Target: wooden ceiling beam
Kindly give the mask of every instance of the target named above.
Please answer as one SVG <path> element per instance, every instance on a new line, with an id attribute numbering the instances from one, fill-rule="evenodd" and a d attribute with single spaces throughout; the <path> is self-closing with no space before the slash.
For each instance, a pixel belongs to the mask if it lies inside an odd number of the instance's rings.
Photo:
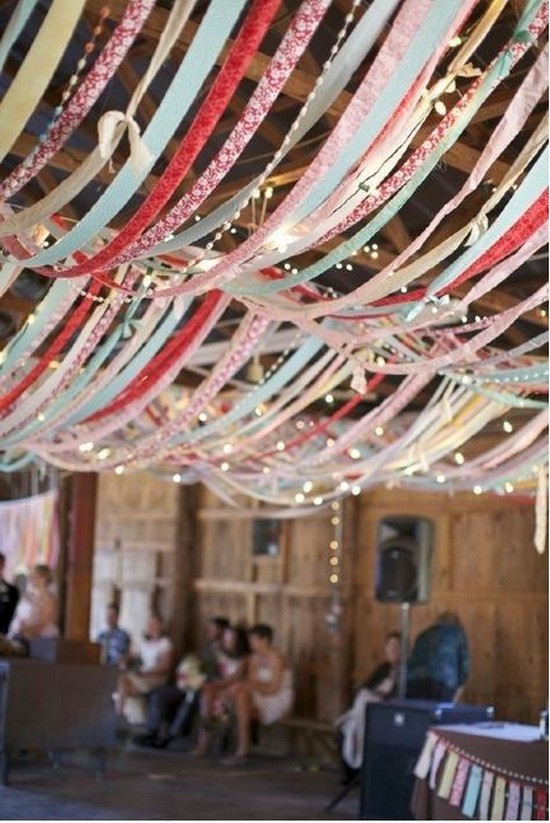
<path id="1" fill-rule="evenodd" d="M 397 214 L 380 230 L 380 234 L 388 240 L 393 246 L 396 252 L 400 253 L 406 249 L 410 244 L 412 239 L 401 216 Z"/>

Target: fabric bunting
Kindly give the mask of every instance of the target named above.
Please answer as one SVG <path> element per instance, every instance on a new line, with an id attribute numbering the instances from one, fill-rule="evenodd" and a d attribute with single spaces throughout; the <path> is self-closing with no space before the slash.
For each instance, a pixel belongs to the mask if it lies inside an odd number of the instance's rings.
<path id="1" fill-rule="evenodd" d="M 442 732 L 432 728 L 428 733 L 414 770 L 417 779 L 428 780 L 429 787 L 452 806 L 459 807 L 464 817 L 482 820 L 519 820 L 548 819 L 548 781 L 538 781 L 534 778 L 504 769 L 478 759 L 449 741 Z"/>

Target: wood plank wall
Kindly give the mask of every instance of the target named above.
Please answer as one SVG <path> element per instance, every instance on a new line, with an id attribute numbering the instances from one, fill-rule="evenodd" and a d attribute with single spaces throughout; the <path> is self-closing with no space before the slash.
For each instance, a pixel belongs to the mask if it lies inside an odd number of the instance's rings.
<path id="1" fill-rule="evenodd" d="M 548 598 L 547 555 L 537 556 L 532 539 L 534 528 L 533 505 L 506 497 L 465 495 L 421 494 L 382 489 L 346 501 L 342 589 L 343 613 L 339 633 L 330 632 L 326 618 L 331 606 L 328 559 L 333 530 L 329 513 L 319 512 L 313 517 L 283 522 L 278 557 L 252 557 L 252 511 L 244 515 L 222 506 L 206 489 L 201 491 L 194 577 L 195 625 L 198 629 L 211 614 L 225 614 L 232 620 L 251 624 L 260 620 L 274 625 L 277 639 L 295 667 L 298 690 L 297 713 L 314 715 L 320 719 L 332 719 L 346 706 L 352 692 L 379 660 L 381 643 L 386 632 L 399 627 L 399 605 L 378 603 L 374 597 L 374 572 L 376 560 L 376 531 L 380 517 L 401 514 L 430 517 L 436 525 L 431 602 L 411 608 L 411 638 L 431 623 L 439 612 L 448 608 L 460 613 L 470 639 L 473 670 L 464 699 L 480 704 L 496 706 L 498 717 L 534 723 L 547 701 L 547 628 Z"/>
<path id="2" fill-rule="evenodd" d="M 459 613 L 469 637 L 472 657 L 472 672 L 465 694 L 465 700 L 484 705 L 495 705 L 498 717 L 524 722 L 536 722 L 540 711 L 547 703 L 548 679 L 548 555 L 538 555 L 533 545 L 534 523 L 533 504 L 496 496 L 464 494 L 454 496 L 414 494 L 383 489 L 361 497 L 359 505 L 359 546 L 354 585 L 355 661 L 352 680 L 359 682 L 376 660 L 376 651 L 371 641 L 360 643 L 361 627 L 368 628 L 368 635 L 380 636 L 397 624 L 396 606 L 378 603 L 373 599 L 376 529 L 380 518 L 398 513 L 429 517 L 434 521 L 436 529 L 431 598 L 428 604 L 411 608 L 411 634 L 413 638 L 443 610 L 449 609 Z"/>
<path id="3" fill-rule="evenodd" d="M 149 473 L 138 472 L 129 475 L 101 474 L 98 478 L 98 488 L 90 637 L 95 638 L 104 625 L 105 606 L 114 598 L 120 602 L 120 622 L 137 642 L 142 633 L 151 609 L 156 608 L 165 620 L 171 622 L 174 610 L 174 572 L 179 516 L 179 486 L 159 480 Z"/>

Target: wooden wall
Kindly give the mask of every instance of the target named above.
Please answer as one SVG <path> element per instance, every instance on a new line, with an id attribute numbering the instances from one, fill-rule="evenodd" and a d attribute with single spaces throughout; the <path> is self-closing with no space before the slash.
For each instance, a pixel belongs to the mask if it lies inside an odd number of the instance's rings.
<path id="1" fill-rule="evenodd" d="M 177 542 L 179 511 L 179 486 L 158 480 L 150 473 L 140 472 L 126 475 L 101 474 L 98 479 L 91 623 L 90 635 L 93 639 L 104 626 L 105 607 L 113 599 L 119 600 L 121 609 L 120 622 L 136 639 L 141 635 L 151 608 L 157 608 L 165 619 L 171 621 L 173 615 L 175 551 Z"/>
<path id="2" fill-rule="evenodd" d="M 548 594 L 547 555 L 539 556 L 533 546 L 534 519 L 533 504 L 495 496 L 420 494 L 382 489 L 345 500 L 341 601 L 343 609 L 338 632 L 332 631 L 326 620 L 334 604 L 329 580 L 329 542 L 334 536 L 330 512 L 316 511 L 313 517 L 281 522 L 278 556 L 252 555 L 254 507 L 244 513 L 225 506 L 206 489 L 182 487 L 159 481 L 146 474 L 100 477 L 97 516 L 92 636 L 102 622 L 104 606 L 118 588 L 121 592 L 123 620 L 133 632 L 140 631 L 150 605 L 158 605 L 170 621 L 179 649 L 200 644 L 206 619 L 217 613 L 249 625 L 261 621 L 274 625 L 277 641 L 294 666 L 298 687 L 297 713 L 331 720 L 346 707 L 354 689 L 379 661 L 384 634 L 399 627 L 399 605 L 378 603 L 374 597 L 377 524 L 382 517 L 399 514 L 430 517 L 436 525 L 431 602 L 411 608 L 411 639 L 446 608 L 459 612 L 470 638 L 473 671 L 464 697 L 471 702 L 495 706 L 499 717 L 533 723 L 547 700 L 547 634 Z"/>
<path id="3" fill-rule="evenodd" d="M 547 557 L 536 554 L 532 539 L 534 528 L 533 505 L 510 498 L 468 495 L 420 494 L 381 489 L 346 501 L 343 567 L 343 614 L 339 633 L 330 632 L 326 619 L 331 603 L 328 576 L 329 542 L 334 532 L 327 513 L 283 523 L 279 557 L 252 557 L 252 511 L 246 516 L 223 507 L 206 489 L 201 494 L 198 541 L 195 554 L 194 578 L 196 629 L 212 614 L 223 614 L 249 624 L 259 620 L 273 624 L 278 642 L 295 666 L 299 692 L 297 712 L 332 720 L 347 704 L 351 693 L 379 660 L 382 639 L 388 631 L 399 628 L 399 605 L 378 603 L 373 596 L 377 525 L 381 517 L 398 514 L 425 516 L 434 520 L 436 532 L 430 603 L 411 608 L 411 639 L 446 608 L 459 612 L 471 641 L 472 673 L 464 699 L 496 708 L 498 717 L 533 723 L 547 700 Z"/>

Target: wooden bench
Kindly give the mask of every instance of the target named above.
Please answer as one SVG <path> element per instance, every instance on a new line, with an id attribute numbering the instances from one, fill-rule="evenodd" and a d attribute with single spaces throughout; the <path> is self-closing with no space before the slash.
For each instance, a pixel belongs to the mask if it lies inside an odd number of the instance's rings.
<path id="1" fill-rule="evenodd" d="M 0 661 L 0 784 L 7 783 L 10 755 L 22 749 L 34 749 L 55 753 L 58 762 L 60 750 L 85 747 L 94 751 L 99 772 L 104 772 L 107 751 L 115 742 L 116 719 L 111 695 L 116 684 L 116 671 L 107 666 L 50 662 L 39 660 L 12 659 Z"/>
<path id="2" fill-rule="evenodd" d="M 290 716 L 282 719 L 271 725 L 265 727 L 257 723 L 256 730 L 257 744 L 259 749 L 272 753 L 296 757 L 302 760 L 318 760 L 334 762 L 338 762 L 338 756 L 335 727 L 330 723 L 307 717 Z"/>

